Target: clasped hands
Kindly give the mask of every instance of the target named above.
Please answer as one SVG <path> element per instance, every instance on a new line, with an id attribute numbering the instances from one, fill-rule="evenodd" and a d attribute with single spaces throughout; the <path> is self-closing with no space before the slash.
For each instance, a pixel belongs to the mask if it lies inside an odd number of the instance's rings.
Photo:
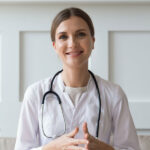
<path id="1" fill-rule="evenodd" d="M 83 123 L 83 127 L 81 128 L 83 128 L 84 138 L 82 139 L 76 139 L 74 138 L 77 133 L 78 133 L 79 129 L 80 128 L 75 128 L 74 130 L 67 134 L 65 134 L 58 138 L 52 141 L 43 147 L 42 150 L 115 150 L 112 147 L 102 142 L 95 138 L 91 135 L 90 134 L 88 130 L 87 123 L 85 123 L 87 122 Z M 79 146 L 80 144 L 84 144 L 84 147 Z"/>

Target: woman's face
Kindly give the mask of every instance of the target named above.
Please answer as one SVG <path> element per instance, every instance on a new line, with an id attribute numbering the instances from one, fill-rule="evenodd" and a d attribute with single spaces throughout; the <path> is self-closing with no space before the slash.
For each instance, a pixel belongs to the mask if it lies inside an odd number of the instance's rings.
<path id="1" fill-rule="evenodd" d="M 81 18 L 79 17 L 74 16 L 70 18 L 60 23 L 61 24 L 57 27 L 55 35 L 55 41 L 53 42 L 53 46 L 57 53 L 61 59 L 64 67 L 81 67 L 88 66 L 88 59 L 94 46 L 94 37 L 92 37 L 88 26 L 86 22 Z"/>

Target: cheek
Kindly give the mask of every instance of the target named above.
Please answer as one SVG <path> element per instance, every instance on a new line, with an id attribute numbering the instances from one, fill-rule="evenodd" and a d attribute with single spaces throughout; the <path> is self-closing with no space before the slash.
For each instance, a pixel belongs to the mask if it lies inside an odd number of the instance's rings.
<path id="1" fill-rule="evenodd" d="M 56 44 L 56 48 L 55 49 L 57 54 L 60 55 L 64 53 L 65 53 L 66 49 L 66 45 L 64 43 L 60 43 L 60 42 Z"/>
<path id="2" fill-rule="evenodd" d="M 88 48 L 86 49 L 92 50 L 94 45 L 93 46 L 93 41 L 89 39 L 87 39 L 84 43 L 84 45 Z"/>
<path id="3" fill-rule="evenodd" d="M 59 42 L 60 43 L 57 43 L 55 48 L 56 50 L 57 51 L 58 51 L 63 48 L 63 44 Z"/>
<path id="4" fill-rule="evenodd" d="M 57 46 L 58 49 L 62 49 L 66 47 L 66 46 L 65 42 L 59 42 L 58 41 Z"/>

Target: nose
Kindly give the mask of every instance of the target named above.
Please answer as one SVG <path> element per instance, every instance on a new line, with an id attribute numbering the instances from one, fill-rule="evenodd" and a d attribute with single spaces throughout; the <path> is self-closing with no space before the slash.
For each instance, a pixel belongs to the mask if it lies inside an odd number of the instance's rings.
<path id="1" fill-rule="evenodd" d="M 68 43 L 68 47 L 71 48 L 75 48 L 77 46 L 78 42 L 76 38 L 72 36 L 72 37 L 69 38 Z"/>

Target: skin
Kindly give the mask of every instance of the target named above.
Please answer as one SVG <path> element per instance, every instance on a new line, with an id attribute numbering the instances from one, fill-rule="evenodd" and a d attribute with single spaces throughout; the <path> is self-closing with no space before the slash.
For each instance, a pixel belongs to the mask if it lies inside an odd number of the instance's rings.
<path id="1" fill-rule="evenodd" d="M 76 146 L 79 144 L 88 144 L 88 140 L 84 139 L 74 139 L 75 135 L 77 134 L 79 129 L 77 128 L 76 127 L 73 131 L 68 134 L 66 134 L 60 137 L 55 140 L 54 140 L 48 144 L 44 146 L 42 150 L 88 150 L 85 148 Z"/>
<path id="2" fill-rule="evenodd" d="M 56 30 L 55 39 L 54 43 L 53 41 L 53 46 L 56 52 L 62 61 L 63 67 L 62 78 L 66 86 L 75 87 L 79 87 L 86 86 L 88 82 L 90 76 L 88 70 L 88 60 L 94 47 L 95 38 L 91 36 L 91 34 L 88 26 L 86 22 L 81 18 L 74 16 L 70 18 L 60 23 L 60 24 Z M 69 133 L 62 136 L 54 140 L 43 147 L 43 150 L 115 150 L 110 146 L 102 142 L 90 135 L 89 130 L 88 132 L 87 122 L 83 123 L 83 129 L 84 137 L 81 139 L 76 139 L 74 138 L 77 133 L 78 135 L 78 131 L 79 131 L 78 127 Z M 80 147 L 79 144 L 84 144 L 84 147 Z"/>
<path id="3" fill-rule="evenodd" d="M 88 143 L 86 144 L 85 145 L 86 150 L 114 150 L 114 148 L 107 144 L 97 139 L 91 135 L 90 134 L 88 130 L 87 123 L 85 123 L 87 122 L 83 123 L 83 129 L 84 135 L 84 139 L 88 140 Z"/>
<path id="4" fill-rule="evenodd" d="M 64 82 L 67 86 L 76 87 L 80 87 L 86 85 L 90 76 L 88 72 L 88 60 L 92 50 L 94 47 L 94 43 L 95 39 L 91 36 L 89 28 L 86 22 L 82 19 L 74 16 L 69 19 L 62 22 L 60 24 L 56 30 L 55 38 L 55 42 L 53 42 L 53 46 L 56 52 L 62 61 L 63 66 L 63 70 L 62 77 Z"/>

